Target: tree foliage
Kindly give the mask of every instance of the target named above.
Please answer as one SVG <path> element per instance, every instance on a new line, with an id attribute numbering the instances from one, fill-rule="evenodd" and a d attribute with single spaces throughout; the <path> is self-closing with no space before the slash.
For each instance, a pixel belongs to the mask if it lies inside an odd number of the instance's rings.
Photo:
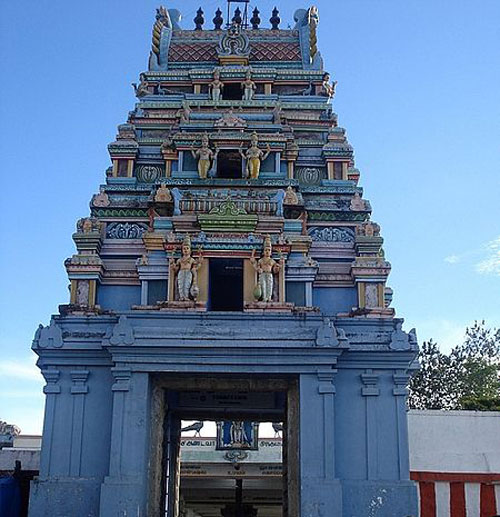
<path id="1" fill-rule="evenodd" d="M 474 325 L 466 330 L 464 342 L 453 348 L 449 354 L 442 353 L 437 344 L 431 340 L 423 343 L 418 356 L 420 368 L 411 378 L 409 386 L 409 407 L 415 409 L 455 409 L 500 410 L 500 329 L 492 329 L 486 328 L 484 320 L 478 324 L 477 320 Z"/>
<path id="2" fill-rule="evenodd" d="M 21 431 L 16 425 L 12 424 L 8 424 L 6 421 L 0 420 L 0 435 L 8 435 L 13 437 L 19 435 Z"/>

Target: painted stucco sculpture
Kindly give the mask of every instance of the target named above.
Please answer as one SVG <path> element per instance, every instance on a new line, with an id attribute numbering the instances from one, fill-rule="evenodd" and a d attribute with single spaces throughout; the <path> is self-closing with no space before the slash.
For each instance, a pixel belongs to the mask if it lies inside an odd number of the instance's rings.
<path id="1" fill-rule="evenodd" d="M 255 9 L 249 23 L 242 12 L 227 20 L 218 9 L 211 29 L 204 28 L 210 14 L 198 12 L 193 29 L 181 28 L 181 12 L 160 7 L 154 20 L 149 65 L 135 86 L 137 102 L 108 148 L 112 163 L 90 204 L 90 214 L 79 221 L 73 237 L 77 251 L 64 262 L 70 282 L 70 297 L 46 326 L 38 327 L 32 344 L 44 379 L 46 400 L 40 475 L 32 486 L 30 517 L 107 516 L 113 515 L 176 516 L 180 506 L 176 450 L 182 414 L 201 420 L 208 418 L 206 401 L 212 397 L 231 420 L 256 419 L 265 404 L 268 418 L 282 423 L 287 443 L 283 516 L 292 517 L 410 516 L 417 513 L 415 485 L 409 480 L 405 387 L 414 365 L 417 348 L 415 332 L 406 333 L 390 305 L 393 291 L 386 285 L 391 266 L 385 257 L 380 226 L 370 219 L 371 207 L 360 186 L 352 148 L 333 108 L 335 87 L 324 67 L 317 39 L 319 16 L 317 8 L 296 10 L 293 28 L 283 29 L 278 9 L 266 14 Z M 244 394 L 236 416 L 222 401 L 234 392 Z"/>
<path id="2" fill-rule="evenodd" d="M 178 260 L 170 259 L 171 271 L 176 274 L 178 292 L 180 301 L 187 301 L 191 299 L 196 300 L 199 294 L 198 281 L 198 270 L 201 266 L 203 259 L 201 252 L 199 254 L 198 259 L 194 259 L 191 255 L 191 242 L 189 236 L 186 236 L 182 244 L 182 256 Z"/>
<path id="3" fill-rule="evenodd" d="M 251 144 L 249 148 L 244 152 L 240 151 L 241 156 L 246 160 L 246 164 L 247 176 L 251 179 L 258 179 L 260 172 L 261 164 L 269 155 L 271 151 L 268 143 L 267 145 L 267 149 L 264 153 L 258 146 L 258 136 L 255 131 L 251 136 Z"/>
<path id="4" fill-rule="evenodd" d="M 272 258 L 272 246 L 270 237 L 266 236 L 264 240 L 263 249 L 263 256 L 259 259 L 255 259 L 255 250 L 252 250 L 250 261 L 258 274 L 258 282 L 254 291 L 256 299 L 265 302 L 272 302 L 274 282 L 273 275 L 279 272 L 282 266 Z"/>
<path id="5" fill-rule="evenodd" d="M 218 150 L 217 148 L 215 152 L 210 149 L 209 144 L 209 139 L 206 133 L 202 136 L 201 147 L 195 150 L 193 149 L 191 150 L 192 156 L 198 160 L 198 173 L 200 179 L 207 179 L 209 171 L 214 161 L 217 158 Z"/>

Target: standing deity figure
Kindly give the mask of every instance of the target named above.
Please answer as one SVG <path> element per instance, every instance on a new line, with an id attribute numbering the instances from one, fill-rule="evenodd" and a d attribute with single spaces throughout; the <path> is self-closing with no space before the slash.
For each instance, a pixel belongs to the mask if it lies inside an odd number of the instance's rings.
<path id="1" fill-rule="evenodd" d="M 335 89 L 338 81 L 334 81 L 334 82 L 330 84 L 330 75 L 329 73 L 325 73 L 323 77 L 322 86 L 322 93 L 328 97 L 331 98 L 335 95 Z"/>
<path id="2" fill-rule="evenodd" d="M 249 69 L 246 73 L 246 77 L 245 81 L 242 82 L 241 87 L 243 90 L 243 99 L 246 100 L 252 100 L 254 96 L 256 88 L 256 85 L 254 81 L 252 81 L 251 76 L 251 72 Z"/>
<path id="3" fill-rule="evenodd" d="M 198 171 L 200 179 L 206 179 L 209 171 L 213 162 L 217 157 L 219 150 L 216 146 L 215 152 L 210 149 L 209 144 L 209 140 L 208 135 L 206 132 L 202 137 L 202 143 L 201 147 L 196 150 L 191 149 L 191 151 L 193 158 L 198 160 Z"/>
<path id="4" fill-rule="evenodd" d="M 218 102 L 221 98 L 222 91 L 224 87 L 224 83 L 220 79 L 220 72 L 216 69 L 213 74 L 213 82 L 209 83 L 209 87 L 211 91 L 211 97 L 214 102 Z"/>
<path id="5" fill-rule="evenodd" d="M 197 279 L 198 270 L 201 266 L 203 261 L 203 256 L 201 250 L 199 252 L 199 256 L 197 260 L 191 256 L 191 243 L 189 235 L 186 235 L 182 245 L 182 256 L 178 260 L 170 259 L 170 265 L 172 270 L 177 276 L 177 284 L 180 301 L 188 301 L 192 299 L 196 301 L 199 291 Z"/>
<path id="6" fill-rule="evenodd" d="M 244 423 L 241 421 L 232 421 L 230 431 L 231 445 L 239 447 L 249 443 L 250 441 L 246 435 L 244 427 Z"/>
<path id="7" fill-rule="evenodd" d="M 278 273 L 281 269 L 282 265 L 275 261 L 272 257 L 272 246 L 270 237 L 268 234 L 265 238 L 263 248 L 263 256 L 258 261 L 255 257 L 255 249 L 252 250 L 252 255 L 250 260 L 254 268 L 258 274 L 258 285 L 256 291 L 260 291 L 260 296 L 256 296 L 256 298 L 260 298 L 263 302 L 271 302 L 273 294 L 273 273 Z"/>
<path id="8" fill-rule="evenodd" d="M 251 146 L 244 153 L 240 148 L 239 151 L 241 156 L 247 161 L 246 166 L 247 177 L 249 177 L 252 179 L 258 179 L 260 172 L 261 162 L 265 160 L 269 156 L 270 152 L 270 147 L 268 143 L 266 153 L 259 149 L 258 144 L 258 137 L 256 132 L 254 132 L 251 137 Z"/>
<path id="9" fill-rule="evenodd" d="M 85 306 L 89 305 L 89 297 L 90 287 L 89 280 L 81 280 L 77 282 L 76 299 L 76 304 L 81 306 Z"/>

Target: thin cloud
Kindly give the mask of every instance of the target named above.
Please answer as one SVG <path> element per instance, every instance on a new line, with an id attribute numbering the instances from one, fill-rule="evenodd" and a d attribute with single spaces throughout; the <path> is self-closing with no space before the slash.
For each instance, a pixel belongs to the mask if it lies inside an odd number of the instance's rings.
<path id="1" fill-rule="evenodd" d="M 43 392 L 38 388 L 33 388 L 29 390 L 14 390 L 2 391 L 2 396 L 5 400 L 14 399 L 12 398 L 21 399 L 27 399 L 33 402 L 34 398 L 38 398 L 43 401 Z"/>
<path id="2" fill-rule="evenodd" d="M 454 254 L 447 257 L 445 257 L 444 261 L 450 264 L 454 264 L 459 262 L 461 260 L 460 256 Z"/>
<path id="3" fill-rule="evenodd" d="M 487 257 L 479 262 L 475 267 L 477 272 L 481 274 L 489 274 L 496 275 L 500 276 L 500 237 L 499 237 L 489 242 L 486 246 Z"/>
<path id="4" fill-rule="evenodd" d="M 428 318 L 420 321 L 416 320 L 412 321 L 410 326 L 415 326 L 417 330 L 418 341 L 421 346 L 424 341 L 428 341 L 431 339 L 438 344 L 440 348 L 443 352 L 448 353 L 457 345 L 463 343 L 466 328 L 472 325 L 474 321 L 456 321 L 443 318 Z"/>
<path id="5" fill-rule="evenodd" d="M 6 360 L 0 361 L 0 376 L 18 379 L 43 382 L 43 378 L 35 364 L 26 361 Z"/>

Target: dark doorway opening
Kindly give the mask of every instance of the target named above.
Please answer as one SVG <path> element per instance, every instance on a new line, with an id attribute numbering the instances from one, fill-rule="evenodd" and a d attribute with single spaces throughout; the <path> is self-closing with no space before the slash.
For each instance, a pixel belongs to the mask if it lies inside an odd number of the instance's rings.
<path id="1" fill-rule="evenodd" d="M 203 421 L 181 421 L 180 451 L 181 460 L 180 467 L 179 498 L 182 502 L 187 515 L 213 517 L 282 517 L 285 504 L 285 482 L 284 473 L 287 467 L 283 463 L 283 430 L 278 434 L 268 431 L 271 425 L 284 429 L 283 423 L 274 422 L 243 422 L 253 426 L 255 434 L 257 447 L 249 453 L 249 449 L 236 443 L 228 446 L 224 454 L 226 465 L 217 464 L 216 459 L 222 449 L 218 446 L 225 435 L 213 429 L 223 424 L 226 428 L 239 423 L 229 420 L 223 422 Z M 202 427 L 198 434 L 188 430 Z M 246 463 L 250 454 L 254 464 Z M 234 462 L 229 463 L 228 458 L 235 458 Z"/>
<path id="2" fill-rule="evenodd" d="M 223 259 L 211 258 L 209 264 L 209 310 L 216 311 L 243 311 L 243 259 Z"/>
<path id="3" fill-rule="evenodd" d="M 223 100 L 242 100 L 243 96 L 243 91 L 240 83 L 225 83 L 223 90 Z"/>
<path id="4" fill-rule="evenodd" d="M 299 399 L 297 379 L 254 374 L 242 377 L 221 374 L 216 377 L 195 375 L 161 375 L 155 376 L 152 413 L 154 417 L 150 478 L 152 487 L 151 498 L 152 507 L 161 508 L 161 515 L 177 517 L 181 505 L 198 517 L 235 517 L 243 512 L 244 517 L 264 516 L 269 517 L 296 517 L 299 513 L 299 444 L 298 437 Z"/>
<path id="5" fill-rule="evenodd" d="M 234 179 L 242 178 L 242 160 L 241 156 L 238 151 L 232 150 L 221 150 L 218 155 L 217 160 L 217 178 L 221 178 Z"/>

